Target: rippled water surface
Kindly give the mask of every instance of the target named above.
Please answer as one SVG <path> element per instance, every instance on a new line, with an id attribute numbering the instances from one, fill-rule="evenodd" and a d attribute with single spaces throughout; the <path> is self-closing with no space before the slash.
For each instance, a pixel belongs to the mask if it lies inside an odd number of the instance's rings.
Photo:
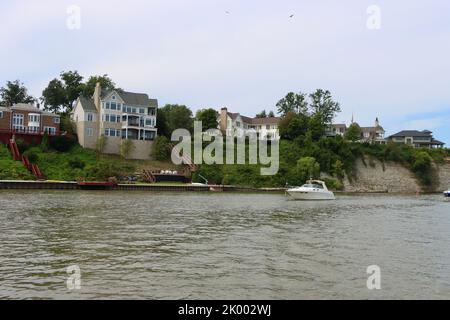
<path id="1" fill-rule="evenodd" d="M 0 298 L 7 299 L 219 299 L 319 299 L 450 298 L 450 203 L 439 196 L 339 196 L 336 202 L 309 202 L 287 201 L 284 195 L 244 194 L 151 193 L 129 192 L 0 191 Z M 77 264 L 81 270 L 81 290 L 69 291 L 66 286 L 66 267 Z M 368 290 L 366 268 L 377 264 L 381 269 L 381 290 Z"/>

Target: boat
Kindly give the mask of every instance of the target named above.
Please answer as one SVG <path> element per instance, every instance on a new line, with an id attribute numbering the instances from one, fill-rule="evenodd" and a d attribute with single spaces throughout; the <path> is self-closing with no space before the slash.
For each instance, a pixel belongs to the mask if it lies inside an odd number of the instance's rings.
<path id="1" fill-rule="evenodd" d="M 444 191 L 444 196 L 448 198 L 450 198 L 450 189 L 446 191 Z"/>
<path id="2" fill-rule="evenodd" d="M 329 191 L 324 181 L 316 180 L 308 180 L 307 183 L 300 187 L 291 188 L 286 191 L 291 197 L 297 200 L 336 200 L 333 192 Z"/>

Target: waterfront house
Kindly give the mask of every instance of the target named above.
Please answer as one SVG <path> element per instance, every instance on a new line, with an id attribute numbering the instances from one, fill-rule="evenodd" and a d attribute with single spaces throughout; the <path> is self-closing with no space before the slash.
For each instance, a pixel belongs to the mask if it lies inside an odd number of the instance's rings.
<path id="1" fill-rule="evenodd" d="M 40 142 L 43 136 L 46 132 L 49 136 L 60 135 L 60 116 L 56 114 L 41 110 L 32 104 L 25 104 L 19 103 L 9 107 L 0 107 L 0 142 L 7 143 L 13 136 L 24 140 L 28 142 Z"/>
<path id="2" fill-rule="evenodd" d="M 229 113 L 227 108 L 222 108 L 219 114 L 218 121 L 218 127 L 226 136 L 243 137 L 251 131 L 257 133 L 258 139 L 262 140 L 271 139 L 279 139 L 279 133 L 278 126 L 280 119 L 279 117 L 267 117 L 263 118 L 253 117 L 253 118 L 244 116 L 238 113 Z"/>
<path id="3" fill-rule="evenodd" d="M 363 143 L 365 142 L 369 143 L 384 144 L 386 143 L 385 134 L 385 129 L 381 126 L 378 118 L 376 118 L 374 126 L 370 127 L 360 127 L 361 131 L 361 135 L 358 141 Z M 344 124 L 331 124 L 326 130 L 326 136 L 333 137 L 338 136 L 344 136 L 349 128 Z M 352 119 L 351 123 L 359 125 Z"/>
<path id="4" fill-rule="evenodd" d="M 86 148 L 95 149 L 100 137 L 104 136 L 106 141 L 103 152 L 107 154 L 120 154 L 121 145 L 125 139 L 131 140 L 134 146 L 128 157 L 131 159 L 147 159 L 151 158 L 151 152 L 155 138 L 157 137 L 157 111 L 158 103 L 156 99 L 150 99 L 147 94 L 127 92 L 120 90 L 103 90 L 98 82 L 92 98 L 79 97 L 77 101 L 74 110 L 72 114 L 72 118 L 76 125 L 76 130 L 80 145 Z"/>
<path id="5" fill-rule="evenodd" d="M 333 137 L 340 135 L 338 136 L 344 136 L 347 130 L 347 126 L 344 124 L 330 124 L 326 129 L 326 133 L 325 131 L 326 136 Z"/>
<path id="6" fill-rule="evenodd" d="M 419 131 L 415 130 L 404 130 L 388 137 L 387 140 L 396 143 L 402 143 L 417 148 L 421 147 L 430 148 L 441 148 L 446 144 L 442 142 L 434 139 L 432 132 L 428 130 Z"/>

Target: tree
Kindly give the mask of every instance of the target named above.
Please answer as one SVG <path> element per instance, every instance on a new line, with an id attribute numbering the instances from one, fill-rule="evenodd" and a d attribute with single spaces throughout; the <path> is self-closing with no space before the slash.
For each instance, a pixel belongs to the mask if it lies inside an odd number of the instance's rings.
<path id="1" fill-rule="evenodd" d="M 95 150 L 97 154 L 98 158 L 99 157 L 101 153 L 102 154 L 106 146 L 107 142 L 107 138 L 106 136 L 102 134 L 97 140 Z"/>
<path id="2" fill-rule="evenodd" d="M 305 181 L 311 178 L 315 179 L 319 178 L 320 172 L 320 166 L 319 164 L 314 157 L 302 157 L 297 161 L 296 170 L 297 177 L 301 180 L 299 181 Z"/>
<path id="3" fill-rule="evenodd" d="M 260 113 L 256 114 L 256 118 L 267 118 L 267 114 L 265 110 L 261 111 Z"/>
<path id="4" fill-rule="evenodd" d="M 331 93 L 327 90 L 318 89 L 313 93 L 309 95 L 311 101 L 310 106 L 313 115 L 317 115 L 321 117 L 322 121 L 325 125 L 327 124 L 331 124 L 333 120 L 337 113 L 341 111 L 340 104 L 332 99 Z"/>
<path id="5" fill-rule="evenodd" d="M 270 111 L 268 115 L 269 118 L 274 118 L 275 116 L 274 112 L 272 111 Z"/>
<path id="6" fill-rule="evenodd" d="M 28 96 L 28 91 L 26 87 L 18 80 L 13 81 L 7 81 L 6 86 L 1 88 L 0 89 L 0 105 L 7 106 L 11 106 L 15 104 L 22 103 L 32 103 L 36 102 L 36 99 L 29 95 Z"/>
<path id="7" fill-rule="evenodd" d="M 158 136 L 155 141 L 155 144 L 152 152 L 152 156 L 153 156 L 155 160 L 161 161 L 165 161 L 169 159 L 170 157 L 170 153 L 169 140 L 164 136 Z"/>
<path id="8" fill-rule="evenodd" d="M 132 140 L 128 139 L 123 139 L 120 148 L 120 152 L 121 156 L 125 159 L 130 155 L 130 153 L 134 151 L 135 147 L 135 146 Z"/>
<path id="9" fill-rule="evenodd" d="M 333 175 L 339 179 L 341 181 L 344 179 L 345 175 L 344 165 L 342 161 L 338 159 L 335 162 L 332 166 L 332 171 Z"/>
<path id="10" fill-rule="evenodd" d="M 349 141 L 355 142 L 360 140 L 361 138 L 361 134 L 362 132 L 360 126 L 356 123 L 352 123 L 349 127 L 345 134 L 345 139 Z"/>
<path id="11" fill-rule="evenodd" d="M 309 119 L 309 129 L 311 133 L 311 136 L 314 141 L 319 141 L 321 137 L 325 135 L 326 124 L 325 124 L 321 115 L 322 114 L 313 114 Z"/>
<path id="12" fill-rule="evenodd" d="M 121 89 L 115 87 L 117 86 L 107 74 L 102 75 L 104 76 L 91 76 L 85 84 L 83 88 L 83 95 L 88 98 L 92 97 L 94 93 L 95 89 L 97 83 L 100 83 L 102 89 L 105 90 L 116 90 L 114 89 L 121 91 Z"/>
<path id="13" fill-rule="evenodd" d="M 289 93 L 276 104 L 280 116 L 285 116 L 287 113 L 292 112 L 300 114 L 308 114 L 308 103 L 306 94 L 289 92 Z"/>
<path id="14" fill-rule="evenodd" d="M 309 125 L 307 116 L 303 114 L 297 114 L 294 112 L 288 112 L 280 121 L 278 126 L 280 135 L 283 139 L 293 140 L 298 137 L 304 135 L 308 130 Z"/>
<path id="15" fill-rule="evenodd" d="M 196 120 L 198 121 L 202 121 L 202 131 L 204 132 L 209 129 L 217 129 L 218 125 L 218 121 L 217 120 L 218 116 L 218 112 L 214 109 L 210 108 L 206 109 L 204 109 L 197 111 L 196 116 Z"/>
<path id="16" fill-rule="evenodd" d="M 48 86 L 43 90 L 41 100 L 44 106 L 44 110 L 56 113 L 59 112 L 62 106 L 67 106 L 67 101 L 66 94 L 63 83 L 59 80 L 55 78 L 49 82 Z"/>
<path id="17" fill-rule="evenodd" d="M 186 129 L 192 132 L 193 128 L 193 123 L 192 112 L 189 108 L 184 105 L 168 104 L 160 109 L 158 117 L 159 117 L 158 121 L 159 125 L 165 126 L 167 131 L 166 133 L 166 137 L 170 138 L 173 131 L 180 128 Z M 160 123 L 165 120 L 164 124 Z"/>

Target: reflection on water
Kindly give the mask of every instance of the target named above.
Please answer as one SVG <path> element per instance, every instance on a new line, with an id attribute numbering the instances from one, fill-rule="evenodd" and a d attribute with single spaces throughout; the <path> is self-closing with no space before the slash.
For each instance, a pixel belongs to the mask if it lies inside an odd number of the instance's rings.
<path id="1" fill-rule="evenodd" d="M 428 298 L 450 298 L 450 203 L 437 196 L 414 197 L 377 195 L 369 196 L 340 196 L 336 202 L 306 202 L 288 201 L 283 195 L 108 192 L 41 191 L 37 192 L 0 191 L 0 299 L 52 298 L 67 299 L 165 299 L 298 299 L 329 298 L 335 299 Z M 81 291 L 69 291 L 66 286 L 66 267 L 77 264 L 81 269 Z M 371 265 L 380 265 L 382 290 L 368 291 L 366 268 Z"/>

